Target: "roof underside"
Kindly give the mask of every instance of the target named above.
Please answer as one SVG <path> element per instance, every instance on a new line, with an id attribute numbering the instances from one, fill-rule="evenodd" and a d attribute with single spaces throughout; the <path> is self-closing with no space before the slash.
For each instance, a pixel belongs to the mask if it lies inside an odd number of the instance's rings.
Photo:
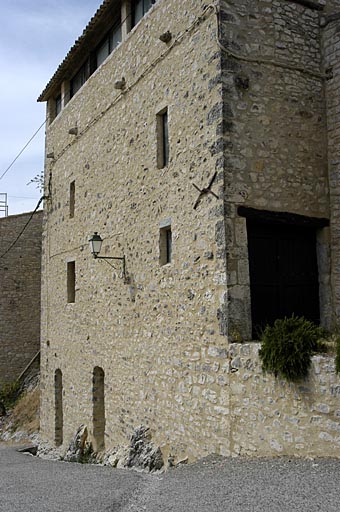
<path id="1" fill-rule="evenodd" d="M 47 101 L 50 97 L 57 93 L 61 83 L 65 80 L 70 80 L 74 74 L 110 27 L 114 13 L 116 13 L 120 5 L 120 0 L 104 0 L 85 28 L 81 36 L 75 42 L 38 98 L 39 102 Z"/>

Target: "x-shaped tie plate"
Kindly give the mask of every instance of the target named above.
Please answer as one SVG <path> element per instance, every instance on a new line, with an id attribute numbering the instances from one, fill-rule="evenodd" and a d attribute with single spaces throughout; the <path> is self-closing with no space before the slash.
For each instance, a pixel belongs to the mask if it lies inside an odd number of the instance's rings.
<path id="1" fill-rule="evenodd" d="M 212 194 L 215 198 L 219 199 L 219 198 L 211 189 L 212 186 L 215 179 L 217 175 L 217 171 L 216 170 L 210 181 L 208 187 L 201 189 L 195 184 L 193 182 L 193 185 L 200 193 L 197 199 L 193 208 L 196 209 L 200 202 L 203 196 L 209 193 Z"/>

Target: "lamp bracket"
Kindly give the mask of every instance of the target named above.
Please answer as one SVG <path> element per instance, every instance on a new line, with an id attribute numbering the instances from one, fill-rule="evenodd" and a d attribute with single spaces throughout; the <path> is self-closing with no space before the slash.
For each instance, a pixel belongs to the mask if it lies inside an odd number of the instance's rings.
<path id="1" fill-rule="evenodd" d="M 122 273 L 125 280 L 126 277 L 126 269 L 125 256 L 121 257 L 113 257 L 99 256 L 95 254 L 93 255 L 94 259 L 111 260 L 118 260 L 122 261 Z M 106 262 L 111 266 L 113 266 L 108 261 Z"/>
<path id="2" fill-rule="evenodd" d="M 108 259 L 121 260 L 125 261 L 125 257 L 124 256 L 122 257 L 109 257 L 99 256 L 95 254 L 94 257 L 96 259 L 106 259 L 106 260 Z"/>

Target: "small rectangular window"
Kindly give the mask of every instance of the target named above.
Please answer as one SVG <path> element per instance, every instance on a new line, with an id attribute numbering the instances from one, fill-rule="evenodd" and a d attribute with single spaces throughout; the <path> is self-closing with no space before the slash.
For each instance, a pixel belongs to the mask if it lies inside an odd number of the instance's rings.
<path id="1" fill-rule="evenodd" d="M 70 97 L 73 97 L 76 93 L 84 84 L 87 81 L 91 74 L 91 71 L 90 58 L 88 58 L 75 75 L 72 79 L 70 83 Z"/>
<path id="2" fill-rule="evenodd" d="M 119 24 L 118 24 L 114 27 L 113 27 L 110 40 L 110 46 L 112 52 L 118 45 L 122 40 L 122 30 L 121 23 L 119 20 Z"/>
<path id="3" fill-rule="evenodd" d="M 135 26 L 143 17 L 146 13 L 156 1 L 157 0 L 132 0 L 132 26 Z"/>
<path id="4" fill-rule="evenodd" d="M 74 303 L 75 301 L 75 284 L 76 280 L 75 265 L 75 261 L 72 261 L 67 263 L 67 302 L 70 303 Z"/>
<path id="5" fill-rule="evenodd" d="M 157 115 L 157 164 L 160 169 L 168 166 L 169 162 L 169 136 L 168 113 L 168 109 L 166 108 Z"/>
<path id="6" fill-rule="evenodd" d="M 132 4 L 132 25 L 134 26 L 141 20 L 144 15 L 143 8 L 143 0 L 135 0 Z"/>
<path id="7" fill-rule="evenodd" d="M 100 44 L 95 52 L 95 67 L 98 68 L 105 60 L 117 46 L 122 40 L 122 35 L 121 22 L 120 18 L 116 20 L 114 25 L 110 31 L 105 37 Z"/>
<path id="8" fill-rule="evenodd" d="M 69 202 L 69 208 L 70 218 L 72 218 L 74 217 L 75 209 L 75 181 L 73 181 L 70 183 Z"/>
<path id="9" fill-rule="evenodd" d="M 62 97 L 60 93 L 55 99 L 55 112 L 57 117 L 60 112 L 61 112 L 62 106 Z"/>
<path id="10" fill-rule="evenodd" d="M 172 238 L 171 225 L 167 226 L 162 228 L 160 228 L 160 265 L 164 265 L 172 262 Z"/>
<path id="11" fill-rule="evenodd" d="M 107 58 L 110 53 L 110 49 L 109 38 L 107 37 L 97 50 L 96 55 L 96 66 L 99 67 L 104 61 Z"/>

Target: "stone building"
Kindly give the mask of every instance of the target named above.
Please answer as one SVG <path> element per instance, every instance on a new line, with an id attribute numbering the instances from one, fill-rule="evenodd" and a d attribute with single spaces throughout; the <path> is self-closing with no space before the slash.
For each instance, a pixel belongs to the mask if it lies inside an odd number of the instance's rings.
<path id="1" fill-rule="evenodd" d="M 337 402 L 340 388 L 332 357 L 315 357 L 309 381 L 302 385 L 290 385 L 261 374 L 257 343 L 248 343 L 263 324 L 295 312 L 330 328 L 336 326 L 340 312 L 339 156 L 340 117 L 338 113 L 340 0 L 219 0 L 210 4 L 203 0 L 105 0 L 38 99 L 47 102 L 46 163 L 46 200 L 43 248 L 42 371 L 42 435 L 50 442 L 65 447 L 79 424 L 87 424 L 96 451 L 126 444 L 134 428 L 142 424 L 149 427 L 165 458 L 187 456 L 191 460 L 209 453 L 242 454 L 339 455 L 340 408 Z M 87 241 L 96 232 L 104 239 L 100 256 L 122 258 L 115 260 L 92 258 Z"/>
<path id="2" fill-rule="evenodd" d="M 26 368 L 29 363 L 36 357 L 40 349 L 40 308 L 41 268 L 42 210 L 32 216 L 32 212 L 17 215 L 13 215 L 0 219 L 0 288 L 1 292 L 0 299 L 0 386 L 5 382 L 10 382 L 16 380 Z M 20 234 L 27 224 L 27 226 L 22 235 L 18 238 Z M 12 245 L 18 237 L 17 242 Z"/>

